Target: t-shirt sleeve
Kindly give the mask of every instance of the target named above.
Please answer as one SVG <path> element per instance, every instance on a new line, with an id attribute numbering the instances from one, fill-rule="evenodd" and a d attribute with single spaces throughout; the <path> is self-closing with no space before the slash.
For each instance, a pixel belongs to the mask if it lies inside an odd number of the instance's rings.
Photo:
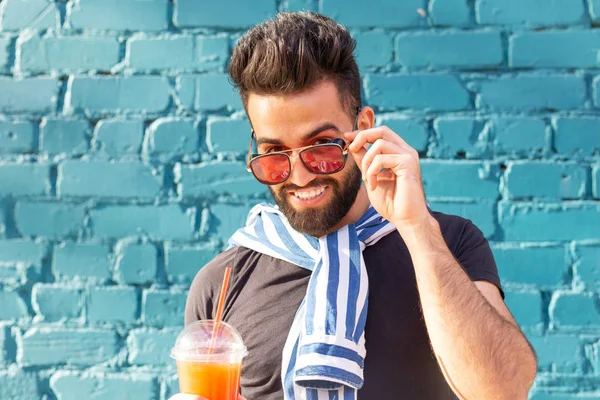
<path id="1" fill-rule="evenodd" d="M 190 287 L 187 298 L 185 310 L 185 325 L 195 321 L 207 319 L 212 319 L 218 297 L 226 266 L 234 264 L 234 259 L 238 248 L 233 248 L 218 255 L 201 269 L 197 273 Z"/>
<path id="2" fill-rule="evenodd" d="M 504 299 L 504 295 L 495 260 L 489 244 L 482 231 L 469 220 L 465 220 L 465 224 L 463 228 L 461 236 L 455 256 L 467 273 L 472 281 L 487 281 L 492 283 L 498 287 Z"/>

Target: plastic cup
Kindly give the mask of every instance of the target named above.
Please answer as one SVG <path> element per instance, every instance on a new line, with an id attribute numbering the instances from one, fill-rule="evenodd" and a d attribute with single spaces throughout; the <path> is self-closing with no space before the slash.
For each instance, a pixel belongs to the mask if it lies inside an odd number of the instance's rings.
<path id="1" fill-rule="evenodd" d="M 230 325 L 224 322 L 217 323 L 212 320 L 204 320 L 189 324 L 181 331 L 171 352 L 171 357 L 176 360 L 181 393 L 194 394 L 210 400 L 237 400 L 239 393 L 240 377 L 242 360 L 247 354 L 247 350 L 239 333 Z M 211 340 L 216 323 L 215 337 Z"/>

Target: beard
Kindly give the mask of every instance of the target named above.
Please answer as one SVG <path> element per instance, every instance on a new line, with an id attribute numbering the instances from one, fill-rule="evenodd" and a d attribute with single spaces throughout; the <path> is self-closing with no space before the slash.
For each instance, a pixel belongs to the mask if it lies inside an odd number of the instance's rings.
<path id="1" fill-rule="evenodd" d="M 293 207 L 288 198 L 288 193 L 300 188 L 299 186 L 292 184 L 282 186 L 278 191 L 269 186 L 269 189 L 275 202 L 286 217 L 291 226 L 297 231 L 303 233 L 316 237 L 320 237 L 330 230 L 342 220 L 350 210 L 356 199 L 361 185 L 362 179 L 361 173 L 358 167 L 354 164 L 347 167 L 349 169 L 348 174 L 339 181 L 332 178 L 317 178 L 302 188 L 306 188 L 324 186 L 328 186 L 333 189 L 333 195 L 330 201 L 322 208 L 307 208 L 303 210 L 298 210 Z"/>

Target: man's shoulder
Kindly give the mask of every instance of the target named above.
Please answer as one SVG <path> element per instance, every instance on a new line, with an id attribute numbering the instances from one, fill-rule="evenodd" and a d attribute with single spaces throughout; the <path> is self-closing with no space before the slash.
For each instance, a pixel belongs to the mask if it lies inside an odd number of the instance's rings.
<path id="1" fill-rule="evenodd" d="M 228 249 L 218 254 L 198 271 L 194 280 L 202 282 L 205 284 L 218 283 L 219 285 L 222 281 L 225 269 L 225 268 L 229 266 L 233 268 L 241 262 L 246 262 L 247 258 L 257 252 L 244 247 L 237 246 Z"/>

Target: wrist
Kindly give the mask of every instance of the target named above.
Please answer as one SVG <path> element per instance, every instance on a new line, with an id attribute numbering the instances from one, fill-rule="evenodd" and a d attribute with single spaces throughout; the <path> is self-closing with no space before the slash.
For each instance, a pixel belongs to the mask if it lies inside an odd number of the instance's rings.
<path id="1" fill-rule="evenodd" d="M 406 223 L 393 223 L 396 227 L 410 251 L 413 249 L 425 250 L 425 246 L 430 246 L 437 242 L 439 238 L 443 239 L 438 221 L 428 212 L 427 215 L 418 222 Z"/>

